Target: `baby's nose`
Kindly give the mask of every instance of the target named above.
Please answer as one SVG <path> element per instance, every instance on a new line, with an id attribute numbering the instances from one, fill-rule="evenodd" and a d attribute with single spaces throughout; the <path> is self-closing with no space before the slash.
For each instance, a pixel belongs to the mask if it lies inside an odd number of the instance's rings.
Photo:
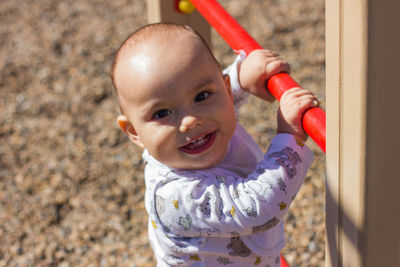
<path id="1" fill-rule="evenodd" d="M 195 116 L 191 115 L 187 115 L 182 119 L 181 124 L 179 128 L 180 131 L 182 132 L 186 132 L 192 128 L 200 124 L 201 124 L 201 122 L 199 118 Z"/>

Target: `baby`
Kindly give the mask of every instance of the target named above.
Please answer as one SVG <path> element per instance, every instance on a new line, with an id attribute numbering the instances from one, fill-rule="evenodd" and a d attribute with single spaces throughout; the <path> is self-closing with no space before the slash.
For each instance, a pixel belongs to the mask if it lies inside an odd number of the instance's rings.
<path id="1" fill-rule="evenodd" d="M 280 266 L 279 252 L 284 247 L 283 218 L 300 187 L 314 156 L 303 142 L 308 138 L 302 127 L 301 118 L 304 111 L 316 105 L 317 98 L 307 90 L 296 88 L 288 90 L 282 97 L 278 114 L 277 134 L 273 139 L 267 153 L 263 155 L 259 147 L 237 121 L 236 109 L 245 102 L 249 92 L 271 102 L 273 98 L 264 87 L 265 80 L 278 72 L 289 71 L 289 66 L 277 54 L 267 50 L 257 50 L 246 56 L 243 52 L 224 73 L 202 38 L 187 26 L 165 23 L 146 25 L 134 33 L 122 44 L 116 55 L 113 68 L 113 81 L 122 114 L 117 120 L 120 127 L 133 143 L 144 149 L 146 194 L 145 203 L 149 218 L 149 238 L 159 266 L 249 266 L 255 264 L 262 266 Z"/>

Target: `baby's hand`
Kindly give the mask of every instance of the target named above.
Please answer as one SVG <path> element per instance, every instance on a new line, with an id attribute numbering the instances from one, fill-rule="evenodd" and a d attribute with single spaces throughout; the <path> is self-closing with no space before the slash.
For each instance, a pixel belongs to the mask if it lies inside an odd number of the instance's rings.
<path id="1" fill-rule="evenodd" d="M 310 108 L 319 106 L 319 101 L 317 97 L 309 91 L 301 88 L 293 88 L 286 91 L 282 96 L 280 100 L 280 106 L 278 111 L 277 124 L 278 122 L 277 131 L 279 133 L 287 133 L 295 135 L 299 137 L 305 142 L 308 136 L 304 130 L 302 124 L 302 117 L 305 111 Z"/>
<path id="2" fill-rule="evenodd" d="M 278 73 L 283 72 L 289 73 L 290 69 L 289 64 L 280 58 L 278 54 L 272 51 L 268 50 L 254 50 L 246 57 L 239 67 L 239 82 L 242 88 L 246 91 L 252 94 L 270 102 L 274 102 L 274 97 L 270 94 L 265 85 L 266 80 L 272 76 Z"/>

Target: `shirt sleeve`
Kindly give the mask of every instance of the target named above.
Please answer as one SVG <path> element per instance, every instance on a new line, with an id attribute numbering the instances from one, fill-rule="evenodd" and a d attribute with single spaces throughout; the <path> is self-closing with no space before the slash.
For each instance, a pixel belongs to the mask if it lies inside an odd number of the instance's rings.
<path id="1" fill-rule="evenodd" d="M 313 153 L 298 139 L 292 135 L 286 134 L 278 134 L 273 140 L 269 149 L 264 158 L 258 165 L 255 171 L 247 177 L 237 177 L 231 173 L 214 174 L 219 173 L 217 168 L 212 169 L 208 172 L 200 171 L 193 171 L 186 173 L 175 173 L 155 191 L 155 202 L 157 208 L 156 213 L 159 221 L 167 234 L 187 237 L 214 236 L 229 237 L 233 235 L 248 235 L 265 231 L 277 225 L 282 220 L 299 189 L 313 160 Z"/>
<path id="2" fill-rule="evenodd" d="M 242 50 L 241 50 L 233 63 L 224 70 L 223 73 L 229 75 L 230 79 L 231 88 L 234 98 L 234 104 L 235 110 L 237 114 L 240 107 L 244 105 L 247 102 L 249 94 L 241 88 L 239 81 L 238 72 L 238 66 L 246 57 L 246 53 Z"/>

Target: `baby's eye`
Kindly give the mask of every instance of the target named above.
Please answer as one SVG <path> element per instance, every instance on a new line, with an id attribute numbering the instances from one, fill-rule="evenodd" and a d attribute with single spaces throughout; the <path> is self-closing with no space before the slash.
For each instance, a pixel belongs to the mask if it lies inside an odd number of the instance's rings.
<path id="1" fill-rule="evenodd" d="M 171 115 L 171 111 L 167 109 L 162 109 L 157 111 L 156 111 L 153 116 L 154 119 L 160 119 L 165 117 L 169 115 L 170 113 Z"/>
<path id="2" fill-rule="evenodd" d="M 196 96 L 194 100 L 196 102 L 204 101 L 206 99 L 212 94 L 208 92 L 202 92 L 197 95 Z"/>

